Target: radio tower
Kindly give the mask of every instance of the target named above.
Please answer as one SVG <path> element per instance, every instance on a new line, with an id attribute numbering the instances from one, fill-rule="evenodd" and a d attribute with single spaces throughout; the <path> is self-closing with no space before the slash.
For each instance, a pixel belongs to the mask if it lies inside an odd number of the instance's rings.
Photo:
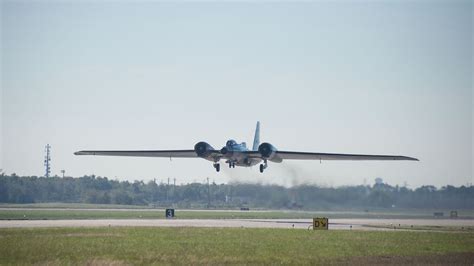
<path id="1" fill-rule="evenodd" d="M 47 179 L 50 175 L 51 169 L 50 170 L 51 164 L 50 166 L 51 156 L 50 151 L 51 147 L 48 143 L 45 148 L 46 153 L 44 162 L 45 170 L 45 177 L 47 177 Z"/>

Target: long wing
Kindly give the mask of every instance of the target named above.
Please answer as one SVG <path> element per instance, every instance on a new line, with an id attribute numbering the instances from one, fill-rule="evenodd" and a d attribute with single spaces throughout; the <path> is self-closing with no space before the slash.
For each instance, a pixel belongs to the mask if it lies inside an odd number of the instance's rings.
<path id="1" fill-rule="evenodd" d="M 279 158 L 287 160 L 405 160 L 418 161 L 418 159 L 410 157 L 397 155 L 375 155 L 353 154 L 348 154 L 326 153 L 314 153 L 304 152 L 282 151 L 277 151 L 276 154 Z"/>
<path id="2" fill-rule="evenodd" d="M 327 153 L 298 152 L 292 151 L 276 151 L 273 161 L 292 160 L 405 160 L 418 161 L 418 159 L 411 157 L 396 155 L 376 155 L 354 154 L 349 154 Z M 260 153 L 252 151 L 247 153 L 249 157 L 254 158 L 262 158 Z"/>
<path id="3" fill-rule="evenodd" d="M 87 150 L 83 151 L 79 151 L 74 153 L 76 155 L 90 155 L 113 156 L 125 156 L 148 157 L 157 157 L 178 158 L 197 158 L 198 156 L 194 150 L 127 150 L 129 151 L 121 150 L 108 151 L 106 150 Z"/>

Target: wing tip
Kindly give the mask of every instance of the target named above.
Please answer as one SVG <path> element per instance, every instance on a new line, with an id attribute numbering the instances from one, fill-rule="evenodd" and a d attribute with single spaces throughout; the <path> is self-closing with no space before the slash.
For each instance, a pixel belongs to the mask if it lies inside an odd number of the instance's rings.
<path id="1" fill-rule="evenodd" d="M 421 161 L 417 158 L 411 157 L 406 156 L 402 156 L 405 160 L 416 161 Z"/>

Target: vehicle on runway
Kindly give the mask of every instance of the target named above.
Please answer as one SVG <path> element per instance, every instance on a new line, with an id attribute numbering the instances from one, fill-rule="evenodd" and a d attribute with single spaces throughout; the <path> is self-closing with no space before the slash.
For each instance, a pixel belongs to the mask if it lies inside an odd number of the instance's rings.
<path id="1" fill-rule="evenodd" d="M 223 148 L 219 149 L 214 149 L 211 145 L 206 142 L 202 141 L 195 144 L 194 149 L 184 150 L 87 150 L 75 152 L 74 155 L 88 155 L 121 156 L 154 157 L 177 158 L 202 158 L 213 162 L 213 166 L 218 173 L 220 170 L 220 161 L 225 159 L 225 163 L 231 168 L 235 168 L 235 166 L 250 167 L 261 163 L 259 169 L 262 174 L 267 167 L 269 162 L 280 163 L 285 160 L 387 160 L 405 160 L 418 161 L 418 159 L 406 156 L 392 155 L 374 155 L 352 154 L 325 153 L 311 152 L 283 151 L 279 151 L 270 143 L 260 143 L 260 122 L 257 122 L 252 149 L 248 149 L 245 142 L 238 143 L 234 140 L 228 140 Z"/>

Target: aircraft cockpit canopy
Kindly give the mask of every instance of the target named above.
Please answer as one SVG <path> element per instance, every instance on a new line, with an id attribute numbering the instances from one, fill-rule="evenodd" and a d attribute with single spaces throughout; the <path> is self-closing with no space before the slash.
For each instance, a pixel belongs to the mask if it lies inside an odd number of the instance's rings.
<path id="1" fill-rule="evenodd" d="M 226 142 L 226 146 L 231 147 L 237 144 L 235 140 L 229 140 Z"/>

